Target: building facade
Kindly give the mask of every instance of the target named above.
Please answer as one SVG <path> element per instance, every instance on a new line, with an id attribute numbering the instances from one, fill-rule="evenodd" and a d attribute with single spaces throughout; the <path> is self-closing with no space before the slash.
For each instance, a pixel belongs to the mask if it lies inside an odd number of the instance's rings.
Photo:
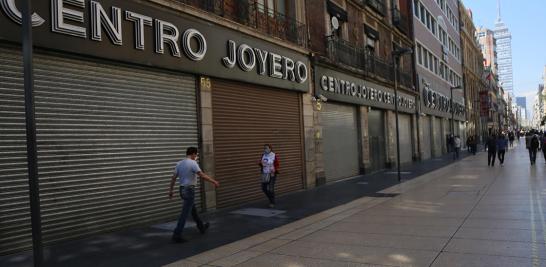
<path id="1" fill-rule="evenodd" d="M 317 138 L 314 145 L 316 162 L 317 184 L 328 183 L 360 174 L 373 172 L 396 164 L 396 150 L 394 78 L 392 51 L 401 47 L 412 47 L 410 12 L 411 3 L 408 1 L 315 0 L 307 2 L 306 7 L 310 33 L 309 47 L 313 54 L 312 58 L 314 78 L 313 92 L 315 103 L 314 121 Z M 401 58 L 398 71 L 400 120 L 401 164 L 411 163 L 417 156 L 415 106 L 415 92 L 413 88 L 413 63 L 410 56 Z"/>
<path id="2" fill-rule="evenodd" d="M 279 194 L 300 190 L 315 184 L 313 158 L 306 158 L 305 144 L 309 138 L 305 134 L 313 122 L 305 119 L 313 116 L 309 92 L 312 77 L 306 31 L 304 1 L 129 1 L 40 1 L 33 3 L 35 103 L 43 242 L 48 244 L 128 227 L 176 219 L 179 213 L 180 201 L 169 201 L 166 197 L 168 182 L 177 161 L 185 157 L 185 149 L 190 146 L 201 147 L 200 159 L 204 170 L 218 178 L 223 187 L 198 186 L 196 199 L 199 209 L 208 210 L 237 205 L 262 198 L 257 165 L 265 143 L 271 144 L 283 160 L 283 174 L 277 185 Z M 0 182 L 0 221 L 0 255 L 31 247 L 30 215 L 27 170 L 22 66 L 20 13 L 14 5 L 0 5 L 0 104 L 0 145 L 2 149 Z"/>
<path id="3" fill-rule="evenodd" d="M 413 5 L 413 24 L 416 50 L 415 57 L 417 78 L 416 85 L 420 92 L 420 115 L 419 119 L 420 125 L 420 144 L 421 158 L 425 159 L 442 155 L 447 152 L 449 135 L 460 135 L 462 140 L 465 140 L 465 107 L 463 79 L 461 43 L 459 24 L 459 12 L 458 1 L 452 0 L 414 0 Z"/>
<path id="4" fill-rule="evenodd" d="M 484 62 L 483 61 L 484 68 L 489 68 L 494 74 L 498 74 L 497 51 L 497 44 L 496 40 L 494 36 L 494 32 L 486 28 L 480 27 L 477 31 L 478 40 L 480 45 L 481 50 L 483 54 Z"/>
<path id="5" fill-rule="evenodd" d="M 513 93 L 513 74 L 512 59 L 511 34 L 508 28 L 502 20 L 501 17 L 500 4 L 500 0 L 498 0 L 498 10 L 497 19 L 495 23 L 494 36 L 496 41 L 497 51 L 497 58 L 499 81 L 506 92 Z"/>
<path id="6" fill-rule="evenodd" d="M 485 90 L 482 78 L 484 69 L 483 64 L 483 57 L 477 37 L 476 32 L 476 28 L 473 22 L 472 11 L 465 8 L 464 4 L 459 0 L 459 9 L 461 25 L 461 45 L 463 56 L 462 60 L 466 107 L 467 125 L 467 131 L 468 135 L 477 136 L 482 134 L 481 118 L 479 104 L 479 92 Z"/>

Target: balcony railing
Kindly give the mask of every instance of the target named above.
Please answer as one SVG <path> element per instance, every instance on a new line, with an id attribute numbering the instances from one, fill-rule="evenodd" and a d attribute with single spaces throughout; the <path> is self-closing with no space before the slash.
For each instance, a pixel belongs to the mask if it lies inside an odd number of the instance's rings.
<path id="1" fill-rule="evenodd" d="M 386 13 L 386 8 L 385 1 L 383 0 L 366 0 L 368 6 L 369 6 L 377 12 L 384 16 Z"/>
<path id="2" fill-rule="evenodd" d="M 368 58 L 364 49 L 353 46 L 348 42 L 340 39 L 335 36 L 328 36 L 327 39 L 327 44 L 328 54 L 329 58 L 333 60 L 358 69 L 365 70 L 368 68 L 366 60 Z"/>
<path id="3" fill-rule="evenodd" d="M 408 34 L 409 32 L 409 21 L 407 16 L 401 13 L 399 9 L 395 8 L 393 8 L 392 13 L 392 20 L 393 25 L 403 32 L 403 33 Z"/>
<path id="4" fill-rule="evenodd" d="M 347 66 L 362 70 L 366 76 L 377 77 L 392 82 L 394 81 L 393 67 L 392 63 L 381 59 L 374 55 L 369 53 L 363 48 L 359 48 L 344 40 L 342 40 L 335 36 L 330 36 L 326 38 L 327 42 L 328 56 L 333 62 L 341 63 Z M 413 75 L 401 69 L 399 71 L 399 80 L 400 84 L 408 88 L 413 88 Z"/>
<path id="5" fill-rule="evenodd" d="M 305 24 L 301 23 L 290 17 L 264 5 L 252 0 L 246 1 L 205 0 L 177 0 L 177 1 L 209 12 L 222 17 L 235 21 L 239 23 L 253 28 L 267 35 L 291 42 L 302 47 L 307 47 L 306 29 Z"/>

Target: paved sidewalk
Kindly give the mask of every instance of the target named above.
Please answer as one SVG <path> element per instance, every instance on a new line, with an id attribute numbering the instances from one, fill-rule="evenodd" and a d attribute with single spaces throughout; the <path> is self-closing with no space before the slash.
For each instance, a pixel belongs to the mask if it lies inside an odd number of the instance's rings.
<path id="1" fill-rule="evenodd" d="M 487 167 L 487 155 L 482 153 L 475 157 L 470 157 L 402 184 L 391 187 L 381 192 L 389 194 L 402 193 L 394 198 L 364 197 L 278 228 L 173 263 L 167 266 L 372 266 L 546 266 L 546 200 L 546 165 L 541 153 L 536 165 L 530 166 L 526 148 L 521 146 L 507 152 L 505 166 Z"/>
<path id="2" fill-rule="evenodd" d="M 185 236 L 190 241 L 184 244 L 175 244 L 170 241 L 172 230 L 149 227 L 141 227 L 109 233 L 46 247 L 44 251 L 45 257 L 45 266 L 61 267 L 66 266 L 91 267 L 102 266 L 159 266 L 190 257 L 201 253 L 302 219 L 366 196 L 381 200 L 395 195 L 379 194 L 380 191 L 397 184 L 396 173 L 390 170 L 357 177 L 343 181 L 285 195 L 279 197 L 277 209 L 285 212 L 281 215 L 270 217 L 258 217 L 230 213 L 235 209 L 248 208 L 263 208 L 268 204 L 264 201 L 252 203 L 231 209 L 204 214 L 205 218 L 211 222 L 211 227 L 206 235 L 200 235 L 193 226 L 188 225 L 189 229 L 185 232 Z M 407 181 L 447 165 L 453 163 L 451 154 L 442 157 L 415 163 L 410 166 L 403 166 L 403 179 Z M 32 265 L 32 253 L 27 251 L 22 253 L 0 257 L 0 266 L 11 266 L 15 267 Z M 169 224 L 162 227 L 167 229 Z"/>

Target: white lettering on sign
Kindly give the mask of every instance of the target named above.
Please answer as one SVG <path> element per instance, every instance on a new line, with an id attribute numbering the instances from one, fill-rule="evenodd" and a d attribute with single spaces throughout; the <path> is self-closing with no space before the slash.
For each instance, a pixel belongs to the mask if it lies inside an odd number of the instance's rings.
<path id="1" fill-rule="evenodd" d="M 121 24 L 122 20 L 121 15 L 121 9 L 117 7 L 111 7 L 111 19 L 108 15 L 104 9 L 101 4 L 95 1 L 90 1 L 91 9 L 91 39 L 97 41 L 102 41 L 102 28 L 104 28 L 108 36 L 114 45 L 123 45 L 122 38 L 122 29 Z"/>
<path id="2" fill-rule="evenodd" d="M 304 83 L 308 78 L 308 69 L 305 63 L 299 61 L 295 61 L 291 58 L 257 48 L 253 48 L 246 44 L 241 44 L 237 47 L 236 41 L 229 40 L 227 44 L 227 56 L 221 59 L 225 67 L 231 69 L 238 65 L 240 69 L 246 72 L 250 72 L 256 68 L 259 75 L 268 75 L 271 77 L 291 81 L 295 81 L 299 83 Z"/>
<path id="3" fill-rule="evenodd" d="M 451 103 L 453 100 L 453 104 L 454 114 L 461 116 L 465 114 L 465 108 L 464 104 L 459 103 L 440 93 L 433 90 L 428 87 L 424 87 L 422 91 L 422 95 L 423 105 L 428 108 L 444 112 L 451 112 Z"/>
<path id="4" fill-rule="evenodd" d="M 200 32 L 195 29 L 187 29 L 183 35 L 183 47 L 185 55 L 190 59 L 194 61 L 198 61 L 202 60 L 205 56 L 207 51 L 207 44 L 204 36 Z M 198 48 L 197 51 L 194 51 L 191 46 L 191 40 L 196 39 Z"/>
<path id="5" fill-rule="evenodd" d="M 107 6 L 98 0 L 49 0 L 51 19 L 51 31 L 60 34 L 102 42 L 105 34 L 114 46 L 123 46 L 123 27 L 130 24 L 133 28 L 134 36 L 134 49 L 142 51 L 146 50 L 146 43 L 154 43 L 153 52 L 163 55 L 167 54 L 173 57 L 180 58 L 184 55 L 187 59 L 194 61 L 200 61 L 204 59 L 207 53 L 207 42 L 205 37 L 199 30 L 190 28 L 183 31 L 174 24 L 168 21 L 154 18 L 115 6 Z M 220 59 L 225 68 L 232 69 L 237 66 L 244 72 L 256 71 L 258 75 L 304 84 L 308 79 L 309 75 L 308 63 L 300 61 L 282 54 L 254 47 L 245 43 L 239 44 L 232 40 L 227 40 L 227 56 Z M 22 21 L 22 14 L 17 8 L 15 0 L 0 0 L 0 7 L 9 19 L 20 25 Z M 36 27 L 43 25 L 46 21 L 37 13 L 32 13 L 32 25 Z M 356 95 L 357 89 L 346 85 L 342 90 Z M 151 42 L 145 38 L 154 38 Z"/>
<path id="6" fill-rule="evenodd" d="M 15 4 L 15 0 L 0 0 L 0 5 L 2 9 L 9 18 L 15 22 L 21 25 L 22 23 L 22 15 L 21 11 L 17 8 Z M 33 13 L 31 17 L 32 23 L 32 27 L 36 27 L 40 26 L 46 21 L 36 13 Z"/>
<path id="7" fill-rule="evenodd" d="M 153 19 L 150 17 L 129 11 L 126 11 L 125 14 L 126 14 L 125 19 L 128 21 L 134 22 L 135 49 L 142 50 L 146 49 L 145 48 L 144 40 L 144 30 L 145 26 L 152 26 Z"/>
<path id="8" fill-rule="evenodd" d="M 394 105 L 395 100 L 394 93 L 370 87 L 363 84 L 359 84 L 330 76 L 322 75 L 320 79 L 320 87 L 323 91 L 367 100 L 374 102 L 383 103 L 391 105 Z M 411 109 L 415 109 L 415 101 L 411 97 L 399 96 L 398 99 L 398 103 L 399 107 Z"/>
<path id="9" fill-rule="evenodd" d="M 67 8 L 64 4 L 77 8 L 83 9 L 85 6 L 84 0 L 76 0 L 70 1 L 66 3 L 62 0 L 52 0 L 51 2 L 52 6 L 51 10 L 52 20 L 51 30 L 54 32 L 77 37 L 83 38 L 87 38 L 87 32 L 85 27 L 79 26 L 74 25 L 67 22 L 68 21 L 76 22 L 82 24 L 84 23 L 84 13 L 81 11 Z"/>
<path id="10" fill-rule="evenodd" d="M 165 44 L 169 45 L 170 50 L 172 55 L 176 57 L 181 57 L 180 49 L 178 44 L 179 38 L 179 30 L 176 26 L 171 23 L 164 21 L 156 19 L 155 22 L 155 31 L 156 37 L 155 39 L 156 53 L 161 54 L 165 54 Z"/>

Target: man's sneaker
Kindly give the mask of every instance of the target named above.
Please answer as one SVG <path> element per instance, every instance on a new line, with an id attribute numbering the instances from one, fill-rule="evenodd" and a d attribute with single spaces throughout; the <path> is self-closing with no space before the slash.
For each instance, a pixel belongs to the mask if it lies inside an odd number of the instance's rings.
<path id="1" fill-rule="evenodd" d="M 173 235 L 172 237 L 172 241 L 175 243 L 186 243 L 184 242 L 188 241 L 183 238 L 179 236 Z"/>
<path id="2" fill-rule="evenodd" d="M 209 222 L 205 222 L 201 227 L 198 227 L 199 230 L 201 234 L 205 234 L 207 230 L 210 226 L 210 223 Z"/>
<path id="3" fill-rule="evenodd" d="M 274 208 L 276 206 L 273 204 L 269 204 L 269 208 Z"/>

